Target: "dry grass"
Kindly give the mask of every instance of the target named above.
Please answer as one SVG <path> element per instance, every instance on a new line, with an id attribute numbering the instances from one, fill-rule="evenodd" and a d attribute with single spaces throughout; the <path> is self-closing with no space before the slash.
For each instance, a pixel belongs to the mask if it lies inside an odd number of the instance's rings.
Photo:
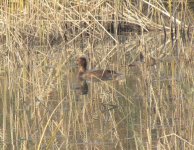
<path id="1" fill-rule="evenodd" d="M 4 0 L 0 2 L 0 102 L 1 106 L 0 117 L 1 121 L 0 128 L 0 149 L 98 149 L 102 150 L 113 149 L 193 149 L 194 145 L 193 129 L 194 105 L 194 71 L 193 67 L 194 63 L 193 28 L 193 8 L 189 1 L 149 1 L 145 0 L 131 1 L 114 0 L 110 1 L 103 0 L 71 1 L 72 2 L 58 0 L 52 1 L 28 1 L 22 0 L 18 1 Z M 123 82 L 113 81 L 93 83 L 89 83 L 89 92 L 86 96 L 77 94 L 74 90 L 76 75 L 75 61 L 79 55 L 85 54 L 90 59 L 90 68 L 110 68 L 124 73 L 127 79 Z M 144 62 L 138 60 L 140 54 L 144 54 Z"/>

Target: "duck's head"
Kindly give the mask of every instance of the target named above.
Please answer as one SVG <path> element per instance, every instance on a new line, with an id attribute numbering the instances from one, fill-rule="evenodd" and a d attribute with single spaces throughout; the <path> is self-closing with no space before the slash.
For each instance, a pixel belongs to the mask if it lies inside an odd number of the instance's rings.
<path id="1" fill-rule="evenodd" d="M 85 57 L 80 57 L 77 59 L 77 63 L 79 67 L 80 71 L 84 71 L 82 72 L 86 71 L 87 67 L 87 61 Z"/>

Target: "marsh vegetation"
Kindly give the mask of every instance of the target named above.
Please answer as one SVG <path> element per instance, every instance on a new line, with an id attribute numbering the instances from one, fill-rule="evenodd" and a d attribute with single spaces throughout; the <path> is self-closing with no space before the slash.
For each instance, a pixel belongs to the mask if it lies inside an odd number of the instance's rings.
<path id="1" fill-rule="evenodd" d="M 129 150 L 174 149 L 179 150 L 194 149 L 194 46 L 193 5 L 192 1 L 152 0 L 76 0 L 69 1 L 55 0 L 34 0 L 28 1 L 22 0 L 18 1 L 2 0 L 0 4 L 0 145 L 1 149 L 35 149 L 88 150 L 93 149 L 98 150 Z M 115 80 L 96 82 L 83 82 L 78 88 L 76 60 L 81 55 L 87 56 L 90 68 L 112 69 L 125 74 L 125 80 L 115 81 Z"/>

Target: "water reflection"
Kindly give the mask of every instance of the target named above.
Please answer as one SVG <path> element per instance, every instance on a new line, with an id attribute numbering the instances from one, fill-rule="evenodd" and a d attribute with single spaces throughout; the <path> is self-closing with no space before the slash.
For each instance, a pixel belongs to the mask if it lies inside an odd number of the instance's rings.
<path id="1" fill-rule="evenodd" d="M 83 81 L 78 81 L 78 82 L 75 88 L 76 93 L 80 95 L 84 95 L 88 94 L 88 85 L 86 81 L 87 80 L 81 80 Z"/>

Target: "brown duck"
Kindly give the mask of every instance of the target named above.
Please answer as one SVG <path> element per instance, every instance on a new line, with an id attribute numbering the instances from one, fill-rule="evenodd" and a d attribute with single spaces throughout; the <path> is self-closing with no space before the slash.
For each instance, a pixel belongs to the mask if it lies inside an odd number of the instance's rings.
<path id="1" fill-rule="evenodd" d="M 102 81 L 111 80 L 119 80 L 122 75 L 123 77 L 123 74 L 119 73 L 115 72 L 117 71 L 111 70 L 102 70 L 104 69 L 98 70 L 87 70 L 87 61 L 85 57 L 80 57 L 79 59 L 78 57 L 77 63 L 79 68 L 78 77 L 79 80 L 85 80 L 89 81 L 94 80 L 92 81 L 97 81 L 104 80 Z"/>

